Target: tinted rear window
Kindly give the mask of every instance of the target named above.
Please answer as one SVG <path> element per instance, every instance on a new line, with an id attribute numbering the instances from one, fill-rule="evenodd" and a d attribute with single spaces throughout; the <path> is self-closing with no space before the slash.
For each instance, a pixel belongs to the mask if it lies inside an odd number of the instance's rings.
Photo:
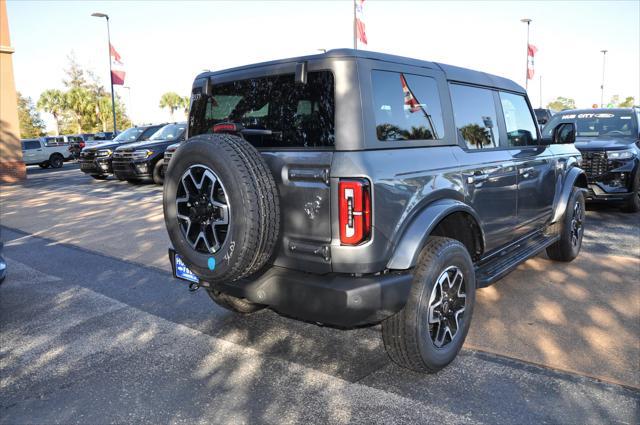
<path id="1" fill-rule="evenodd" d="M 402 73 L 382 71 L 372 71 L 373 96 L 377 138 L 382 141 L 413 140 L 424 140 L 441 139 L 444 135 L 444 128 L 437 84 L 433 78 Z"/>
<path id="2" fill-rule="evenodd" d="M 330 71 L 308 72 L 306 84 L 295 84 L 294 74 L 288 74 L 236 81 L 213 85 L 212 97 L 204 97 L 192 108 L 193 120 L 189 136 L 205 133 L 213 133 L 213 125 L 225 122 L 239 123 L 247 130 L 261 130 L 265 132 L 243 133 L 244 137 L 257 148 L 283 147 L 281 148 L 330 147 L 335 146 L 334 125 L 334 78 Z"/>

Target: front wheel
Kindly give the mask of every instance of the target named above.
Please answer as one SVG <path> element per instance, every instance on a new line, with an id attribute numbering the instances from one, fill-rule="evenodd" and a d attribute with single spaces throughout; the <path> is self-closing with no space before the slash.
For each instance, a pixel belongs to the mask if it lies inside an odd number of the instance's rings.
<path id="1" fill-rule="evenodd" d="M 625 212 L 635 213 L 640 211 L 640 170 L 638 170 L 632 186 L 632 195 L 626 203 L 622 209 Z"/>
<path id="2" fill-rule="evenodd" d="M 565 211 L 564 216 L 560 225 L 560 239 L 546 249 L 547 254 L 549 258 L 556 261 L 569 262 L 576 258 L 581 248 L 582 240 L 584 231 L 585 209 L 585 202 L 583 192 L 580 188 L 574 187 Z"/>
<path id="3" fill-rule="evenodd" d="M 475 275 L 473 263 L 467 250 L 463 244 L 456 240 L 440 237 L 430 237 L 423 249 L 414 272 L 414 277 L 408 301 L 402 310 L 382 323 L 382 334 L 385 348 L 391 359 L 398 365 L 416 371 L 433 373 L 448 365 L 457 355 L 463 344 L 470 326 L 475 300 Z"/>
<path id="4" fill-rule="evenodd" d="M 163 158 L 161 157 L 155 164 L 153 170 L 152 176 L 153 180 L 154 183 L 158 185 L 162 185 L 164 180 L 163 165 Z"/>

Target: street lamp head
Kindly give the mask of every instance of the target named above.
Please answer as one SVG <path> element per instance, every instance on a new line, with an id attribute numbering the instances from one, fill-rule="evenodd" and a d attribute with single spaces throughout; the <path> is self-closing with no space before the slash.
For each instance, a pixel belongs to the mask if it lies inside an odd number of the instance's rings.
<path id="1" fill-rule="evenodd" d="M 109 19 L 109 16 L 107 14 L 99 12 L 94 12 L 96 13 L 92 13 L 91 16 L 96 17 Z"/>
<path id="2" fill-rule="evenodd" d="M 529 23 L 533 20 L 528 18 L 524 18 L 520 20 L 521 22 L 529 24 Z"/>
<path id="3" fill-rule="evenodd" d="M 605 49 L 606 50 L 601 50 L 600 52 L 604 54 L 605 54 L 609 51 Z"/>

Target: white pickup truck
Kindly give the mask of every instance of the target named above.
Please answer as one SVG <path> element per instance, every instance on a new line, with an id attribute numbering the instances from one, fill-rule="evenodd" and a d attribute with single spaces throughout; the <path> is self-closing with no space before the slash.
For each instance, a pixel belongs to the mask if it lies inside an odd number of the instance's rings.
<path id="1" fill-rule="evenodd" d="M 26 165 L 38 165 L 42 168 L 46 168 L 50 167 L 55 168 L 60 168 L 63 166 L 64 160 L 70 156 L 69 148 L 68 144 L 47 142 L 49 141 L 44 138 L 39 139 L 22 139 L 22 144 L 23 160 Z"/>

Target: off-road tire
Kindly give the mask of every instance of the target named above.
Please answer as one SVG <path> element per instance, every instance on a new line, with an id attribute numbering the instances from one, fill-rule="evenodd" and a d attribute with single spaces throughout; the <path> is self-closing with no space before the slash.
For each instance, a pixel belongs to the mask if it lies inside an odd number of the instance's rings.
<path id="1" fill-rule="evenodd" d="M 109 177 L 106 175 L 91 175 L 91 177 L 97 180 L 105 180 Z"/>
<path id="2" fill-rule="evenodd" d="M 264 309 L 265 305 L 257 304 L 243 298 L 238 298 L 221 292 L 216 290 L 207 290 L 208 295 L 215 303 L 224 308 L 231 311 L 243 314 L 249 314 Z"/>
<path id="3" fill-rule="evenodd" d="M 188 267 L 202 279 L 211 283 L 236 281 L 255 273 L 264 267 L 274 254 L 280 230 L 280 214 L 278 190 L 272 174 L 260 153 L 244 139 L 238 136 L 225 134 L 206 134 L 192 137 L 174 154 L 166 172 L 163 195 L 163 208 L 166 227 L 174 247 Z M 224 189 L 229 211 L 229 222 L 227 235 L 216 252 L 204 253 L 194 249 L 184 236 L 177 218 L 176 196 L 181 177 L 192 167 L 206 167 L 214 172 Z"/>
<path id="4" fill-rule="evenodd" d="M 45 169 L 49 167 L 50 165 L 51 164 L 47 161 L 45 161 L 43 162 L 38 164 L 40 168 Z"/>
<path id="5" fill-rule="evenodd" d="M 392 361 L 405 368 L 420 372 L 434 373 L 446 366 L 455 358 L 462 346 L 468 332 L 475 302 L 475 273 L 473 263 L 465 246 L 457 240 L 441 237 L 430 237 L 420 254 L 416 268 L 408 300 L 403 309 L 382 323 L 382 334 L 385 348 Z M 466 296 L 466 303 L 461 325 L 449 343 L 439 348 L 435 345 L 429 332 L 428 311 L 431 294 L 438 278 L 450 266 L 456 266 L 463 274 Z"/>
<path id="6" fill-rule="evenodd" d="M 622 209 L 624 212 L 635 213 L 640 211 L 640 170 L 637 170 L 633 185 L 632 186 L 632 196 L 626 202 Z"/>
<path id="7" fill-rule="evenodd" d="M 163 158 L 161 157 L 155 164 L 153 169 L 152 176 L 153 182 L 158 185 L 162 185 L 164 180 L 164 176 L 162 171 L 163 169 Z"/>
<path id="8" fill-rule="evenodd" d="M 58 168 L 62 168 L 62 167 L 64 163 L 64 158 L 61 154 L 55 153 L 50 156 L 49 162 L 52 168 L 56 169 Z"/>
<path id="9" fill-rule="evenodd" d="M 574 186 L 564 214 L 560 222 L 556 223 L 561 238 L 546 249 L 547 256 L 551 259 L 555 261 L 569 262 L 576 258 L 580 251 L 584 232 L 585 201 L 582 189 Z M 580 221 L 580 228 L 577 239 L 577 243 L 574 243 L 572 236 L 573 220 L 575 219 Z M 576 207 L 580 212 L 582 217 L 575 217 Z"/>

